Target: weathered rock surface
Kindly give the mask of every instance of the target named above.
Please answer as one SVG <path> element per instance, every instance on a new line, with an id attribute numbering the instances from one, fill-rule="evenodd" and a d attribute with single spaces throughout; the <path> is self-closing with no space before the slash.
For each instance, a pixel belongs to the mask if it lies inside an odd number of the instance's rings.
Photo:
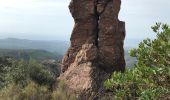
<path id="1" fill-rule="evenodd" d="M 68 51 L 63 60 L 63 64 L 62 69 L 63 72 L 73 63 L 77 54 L 80 50 L 83 44 L 87 43 L 91 44 L 89 43 L 95 44 L 97 36 L 97 28 L 98 20 L 96 19 L 95 6 L 95 0 L 72 0 L 69 7 L 70 9 L 70 11 L 75 21 L 75 25 L 71 36 L 71 46 Z"/>
<path id="2" fill-rule="evenodd" d="M 75 25 L 71 37 L 71 45 L 68 51 L 64 56 L 61 68 L 63 73 L 60 75 L 59 80 L 65 80 L 69 88 L 76 93 L 84 93 L 88 94 L 83 98 L 89 97 L 92 92 L 98 92 L 102 90 L 104 80 L 110 76 L 113 71 L 124 71 L 125 67 L 124 52 L 123 46 L 125 35 L 125 23 L 118 20 L 118 15 L 120 8 L 121 0 L 72 0 L 69 7 L 75 22 Z"/>
<path id="3" fill-rule="evenodd" d="M 124 43 L 125 33 L 125 23 L 118 20 L 118 15 L 120 8 L 120 0 L 110 0 L 107 2 L 107 6 L 104 2 L 104 5 L 106 5 L 103 12 L 101 13 L 99 17 L 99 31 L 98 35 L 99 41 L 98 40 L 100 55 L 100 62 L 101 68 L 102 66 L 105 70 L 112 71 L 123 71 L 125 66 L 124 56 L 123 41 Z"/>

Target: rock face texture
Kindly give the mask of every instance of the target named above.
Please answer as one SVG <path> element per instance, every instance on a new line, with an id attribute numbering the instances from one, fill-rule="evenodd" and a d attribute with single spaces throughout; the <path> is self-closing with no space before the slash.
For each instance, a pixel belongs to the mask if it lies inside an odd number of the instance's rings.
<path id="1" fill-rule="evenodd" d="M 86 97 L 88 97 L 88 93 L 97 92 L 101 91 L 102 85 L 103 85 L 103 81 L 109 77 L 113 71 L 124 71 L 125 67 L 124 52 L 123 46 L 125 35 L 125 23 L 118 20 L 118 14 L 120 10 L 121 0 L 72 0 L 69 6 L 70 11 L 74 19 L 75 25 L 71 37 L 71 45 L 68 51 L 65 55 L 63 59 L 61 68 L 62 72 L 58 80 L 66 80 L 67 84 L 70 89 L 77 93 L 87 93 Z"/>
<path id="2" fill-rule="evenodd" d="M 105 70 L 112 71 L 123 71 L 125 66 L 124 53 L 123 44 L 125 36 L 125 23 L 118 20 L 118 15 L 120 8 L 121 1 L 119 0 L 99 0 L 98 6 L 99 20 L 98 26 L 99 30 L 98 35 L 98 43 L 100 58 L 101 67 L 104 67 Z"/>

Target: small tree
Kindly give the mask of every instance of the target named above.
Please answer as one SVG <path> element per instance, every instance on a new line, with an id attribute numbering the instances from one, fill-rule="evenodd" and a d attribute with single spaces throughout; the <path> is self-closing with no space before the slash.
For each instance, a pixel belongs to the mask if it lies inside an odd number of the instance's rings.
<path id="1" fill-rule="evenodd" d="M 157 34 L 157 38 L 153 40 L 149 39 L 142 40 L 144 41 L 140 43 L 138 48 L 137 49 L 133 49 L 130 51 L 130 55 L 137 58 L 137 62 L 133 68 L 131 69 L 127 69 L 124 73 L 114 72 L 111 78 L 106 81 L 105 82 L 105 88 L 111 90 L 114 94 L 114 98 L 119 99 L 136 99 L 149 100 L 153 100 L 157 99 L 162 95 L 168 93 L 170 93 L 170 27 L 166 24 L 156 23 L 156 25 L 152 27 L 153 31 Z"/>
<path id="2" fill-rule="evenodd" d="M 137 58 L 138 62 L 136 65 L 137 66 L 141 66 L 141 65 L 143 66 L 154 67 L 158 66 L 156 67 L 165 67 L 170 66 L 170 27 L 166 24 L 156 23 L 156 25 L 152 27 L 153 31 L 156 33 L 157 37 L 157 38 L 153 40 L 149 39 L 145 39 L 144 41 L 139 44 L 139 48 L 135 49 L 132 49 L 130 53 L 130 55 Z"/>

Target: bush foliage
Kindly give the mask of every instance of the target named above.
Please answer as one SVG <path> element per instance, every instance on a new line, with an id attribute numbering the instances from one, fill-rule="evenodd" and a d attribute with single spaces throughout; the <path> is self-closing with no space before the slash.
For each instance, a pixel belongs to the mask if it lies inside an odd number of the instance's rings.
<path id="1" fill-rule="evenodd" d="M 60 82 L 57 88 L 52 88 L 55 82 L 55 75 L 53 75 L 53 73 L 49 71 L 49 69 L 33 60 L 31 60 L 28 62 L 22 61 L 24 60 L 18 61 L 10 61 L 6 59 L 0 59 L 2 63 L 3 62 L 6 63 L 0 66 L 0 71 L 3 72 L 1 75 L 3 74 L 4 75 L 0 77 L 1 79 L 2 77 L 3 81 L 0 80 L 0 87 L 1 85 L 0 92 L 0 100 L 75 100 L 75 96 L 67 91 L 66 86 L 64 83 L 65 82 Z"/>
<path id="2" fill-rule="evenodd" d="M 11 83 L 19 84 L 19 85 L 23 87 L 28 84 L 26 83 L 31 80 L 38 84 L 43 85 L 51 86 L 54 82 L 55 80 L 55 75 L 48 70 L 42 65 L 33 60 L 28 61 L 30 62 L 26 62 L 22 60 L 20 61 L 13 61 L 13 62 L 6 72 L 4 76 L 5 80 L 4 81 L 6 85 L 7 85 Z"/>
<path id="3" fill-rule="evenodd" d="M 72 94 L 68 93 L 65 87 L 65 84 L 62 82 L 60 82 L 58 88 L 54 89 L 54 91 L 48 90 L 50 89 L 46 86 L 42 85 L 40 85 L 32 81 L 29 81 L 27 86 L 23 87 L 25 88 L 19 86 L 16 84 L 11 84 L 6 88 L 5 88 L 0 91 L 0 100 L 76 100 L 75 96 Z"/>
<path id="4" fill-rule="evenodd" d="M 114 72 L 110 79 L 109 78 L 106 82 L 105 80 L 105 88 L 113 92 L 114 96 L 113 98 L 116 99 L 130 99 L 152 100 L 156 100 L 159 99 L 162 95 L 169 94 L 170 92 L 170 27 L 166 24 L 156 23 L 156 25 L 152 27 L 153 31 L 157 34 L 157 38 L 153 40 L 149 39 L 142 40 L 144 41 L 140 43 L 138 48 L 137 49 L 133 49 L 130 51 L 130 55 L 137 58 L 138 61 L 132 69 L 128 69 L 123 73 L 118 72 Z"/>

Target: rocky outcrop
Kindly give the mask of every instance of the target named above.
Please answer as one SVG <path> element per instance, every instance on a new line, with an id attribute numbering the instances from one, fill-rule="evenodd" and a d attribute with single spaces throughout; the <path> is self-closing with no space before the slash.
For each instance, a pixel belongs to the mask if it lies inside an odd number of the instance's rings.
<path id="1" fill-rule="evenodd" d="M 83 44 L 95 44 L 97 36 L 97 28 L 98 20 L 96 18 L 95 5 L 95 1 L 97 0 L 72 0 L 69 7 L 70 9 L 70 11 L 74 19 L 75 23 L 75 24 L 71 37 L 71 46 L 68 51 L 63 60 L 63 64 L 62 69 L 63 72 L 73 63 L 77 54 L 80 50 Z"/>
<path id="2" fill-rule="evenodd" d="M 102 89 L 103 81 L 110 76 L 113 71 L 124 71 L 125 67 L 124 53 L 123 44 L 125 36 L 125 23 L 118 20 L 118 15 L 120 8 L 121 0 L 72 0 L 69 7 L 75 22 L 75 25 L 71 37 L 71 45 L 68 51 L 65 55 L 62 62 L 62 73 L 59 78 L 59 80 L 66 80 L 67 84 L 70 89 L 77 93 L 81 93 L 83 92 L 87 93 L 88 98 L 88 93 L 97 92 Z"/>
<path id="3" fill-rule="evenodd" d="M 99 23 L 98 42 L 100 61 L 100 66 L 104 68 L 106 70 L 111 71 L 115 71 L 115 70 L 119 71 L 123 71 L 125 66 L 124 56 L 123 43 L 125 36 L 125 23 L 118 20 L 118 14 L 120 9 L 120 5 L 121 1 L 120 0 L 100 0 L 100 1 L 99 5 L 104 5 L 101 7 L 99 6 L 99 9 L 101 9 L 97 12 L 100 14 L 99 17 L 98 25 Z M 105 2 L 107 1 L 107 3 Z M 102 14 L 101 12 L 102 10 Z"/>

